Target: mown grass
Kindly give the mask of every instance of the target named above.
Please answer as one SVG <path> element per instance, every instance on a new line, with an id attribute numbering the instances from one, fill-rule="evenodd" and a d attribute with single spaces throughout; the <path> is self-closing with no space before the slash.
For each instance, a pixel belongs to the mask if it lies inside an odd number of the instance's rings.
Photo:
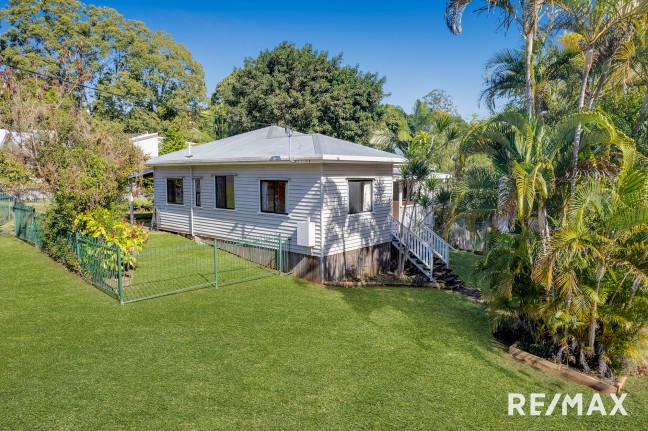
<path id="1" fill-rule="evenodd" d="M 66 271 L 30 246 L 10 236 L 0 234 L 0 429 L 16 430 L 39 429 L 235 430 L 384 429 L 410 430 L 507 429 L 543 430 L 556 429 L 582 430 L 603 429 L 645 430 L 648 417 L 645 407 L 648 394 L 646 378 L 631 378 L 626 386 L 628 416 L 507 417 L 507 396 L 509 392 L 585 393 L 588 400 L 591 391 L 512 360 L 490 337 L 487 320 L 480 306 L 455 294 L 431 289 L 348 289 L 326 288 L 293 278 L 279 276 L 218 288 L 208 288 L 123 306 Z"/>
<path id="2" fill-rule="evenodd" d="M 464 283 L 464 284 L 480 288 L 485 288 L 478 281 L 475 276 L 476 272 L 476 266 L 483 258 L 483 256 L 470 252 L 462 251 L 455 252 L 450 252 L 450 257 L 451 269 Z"/>

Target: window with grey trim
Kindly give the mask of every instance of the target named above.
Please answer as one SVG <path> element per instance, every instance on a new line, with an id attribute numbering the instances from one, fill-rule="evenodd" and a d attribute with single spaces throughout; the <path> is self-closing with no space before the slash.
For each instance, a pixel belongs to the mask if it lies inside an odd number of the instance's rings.
<path id="1" fill-rule="evenodd" d="M 365 212 L 371 212 L 373 208 L 372 203 L 372 180 L 348 180 L 349 194 L 349 214 L 353 214 Z"/>
<path id="2" fill-rule="evenodd" d="M 201 207 L 201 179 L 199 178 L 194 178 L 193 180 L 194 202 L 194 206 L 199 207 Z"/>
<path id="3" fill-rule="evenodd" d="M 183 178 L 167 178 L 167 204 L 184 205 L 183 192 Z"/>
<path id="4" fill-rule="evenodd" d="M 275 180 L 260 180 L 260 208 L 261 212 L 284 214 L 287 214 L 286 197 L 287 181 Z"/>
<path id="5" fill-rule="evenodd" d="M 234 175 L 227 175 L 223 176 L 215 176 L 215 207 L 223 209 L 235 209 L 235 200 L 234 179 Z"/>

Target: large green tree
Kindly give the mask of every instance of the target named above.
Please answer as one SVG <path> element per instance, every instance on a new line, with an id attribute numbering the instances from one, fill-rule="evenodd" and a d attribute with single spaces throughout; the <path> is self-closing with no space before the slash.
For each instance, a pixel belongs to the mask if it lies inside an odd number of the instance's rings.
<path id="1" fill-rule="evenodd" d="M 285 42 L 270 50 L 262 51 L 257 58 L 246 58 L 242 68 L 237 68 L 218 84 L 212 100 L 225 106 L 230 117 L 247 128 L 255 127 L 256 123 L 290 125 L 301 132 L 320 133 L 361 143 L 367 143 L 370 131 L 381 117 L 383 110 L 380 102 L 384 95 L 383 86 L 385 79 L 376 74 L 361 72 L 357 66 L 343 65 L 341 55 L 330 57 L 327 51 L 315 51 L 310 44 L 299 48 L 291 43 Z"/>
<path id="2" fill-rule="evenodd" d="M 165 129 L 168 122 L 202 108 L 207 100 L 202 66 L 194 60 L 189 51 L 166 33 L 151 30 L 139 21 L 127 20 L 112 8 L 88 5 L 76 0 L 10 0 L 0 11 L 0 22 L 8 27 L 0 35 L 0 57 L 5 63 L 65 79 L 78 85 L 75 89 L 76 101 L 95 115 L 121 122 L 127 132 L 155 131 Z M 99 88 L 103 92 L 97 92 L 80 85 Z"/>

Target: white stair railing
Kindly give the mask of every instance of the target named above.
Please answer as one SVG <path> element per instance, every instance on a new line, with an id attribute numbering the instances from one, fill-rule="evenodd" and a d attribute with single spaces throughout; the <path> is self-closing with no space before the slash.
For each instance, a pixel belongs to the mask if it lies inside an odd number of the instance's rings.
<path id="1" fill-rule="evenodd" d="M 415 256 L 427 267 L 427 275 L 430 280 L 432 280 L 433 265 L 433 257 L 434 253 L 430 245 L 430 243 L 405 226 L 402 226 L 403 241 L 402 242 L 404 246 L 408 248 L 410 254 Z M 401 230 L 401 223 L 392 217 L 391 218 L 391 234 L 396 240 L 400 240 Z M 424 271 L 426 271 L 424 268 L 420 268 Z"/>
<path id="2" fill-rule="evenodd" d="M 438 257 L 448 266 L 450 257 L 449 252 L 453 247 L 445 241 L 442 237 L 437 234 L 429 227 L 427 225 L 421 224 L 419 227 L 419 236 L 425 241 L 430 244 L 435 255 Z"/>

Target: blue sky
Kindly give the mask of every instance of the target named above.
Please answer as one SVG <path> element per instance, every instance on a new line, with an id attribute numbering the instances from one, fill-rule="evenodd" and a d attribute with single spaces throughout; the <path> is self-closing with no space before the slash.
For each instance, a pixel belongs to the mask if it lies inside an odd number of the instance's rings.
<path id="1" fill-rule="evenodd" d="M 463 35 L 454 36 L 446 28 L 444 18 L 445 1 L 440 0 L 391 2 L 367 1 L 242 1 L 94 0 L 94 4 L 114 7 L 127 18 L 144 21 L 150 28 L 167 31 L 180 43 L 184 44 L 204 67 L 210 96 L 219 81 L 230 73 L 234 67 L 240 67 L 245 57 L 254 57 L 262 50 L 274 47 L 285 39 L 300 45 L 311 43 L 317 50 L 327 50 L 331 54 L 343 53 L 345 63 L 360 66 L 360 70 L 374 72 L 387 78 L 385 90 L 391 94 L 384 102 L 397 104 L 409 110 L 415 100 L 435 88 L 444 89 L 453 96 L 461 114 L 468 119 L 474 112 L 485 116 L 486 110 L 477 106 L 478 95 L 482 88 L 484 64 L 492 53 L 503 48 L 520 46 L 521 40 L 517 29 L 511 28 L 508 33 L 496 32 L 498 21 L 496 16 L 465 14 Z"/>

